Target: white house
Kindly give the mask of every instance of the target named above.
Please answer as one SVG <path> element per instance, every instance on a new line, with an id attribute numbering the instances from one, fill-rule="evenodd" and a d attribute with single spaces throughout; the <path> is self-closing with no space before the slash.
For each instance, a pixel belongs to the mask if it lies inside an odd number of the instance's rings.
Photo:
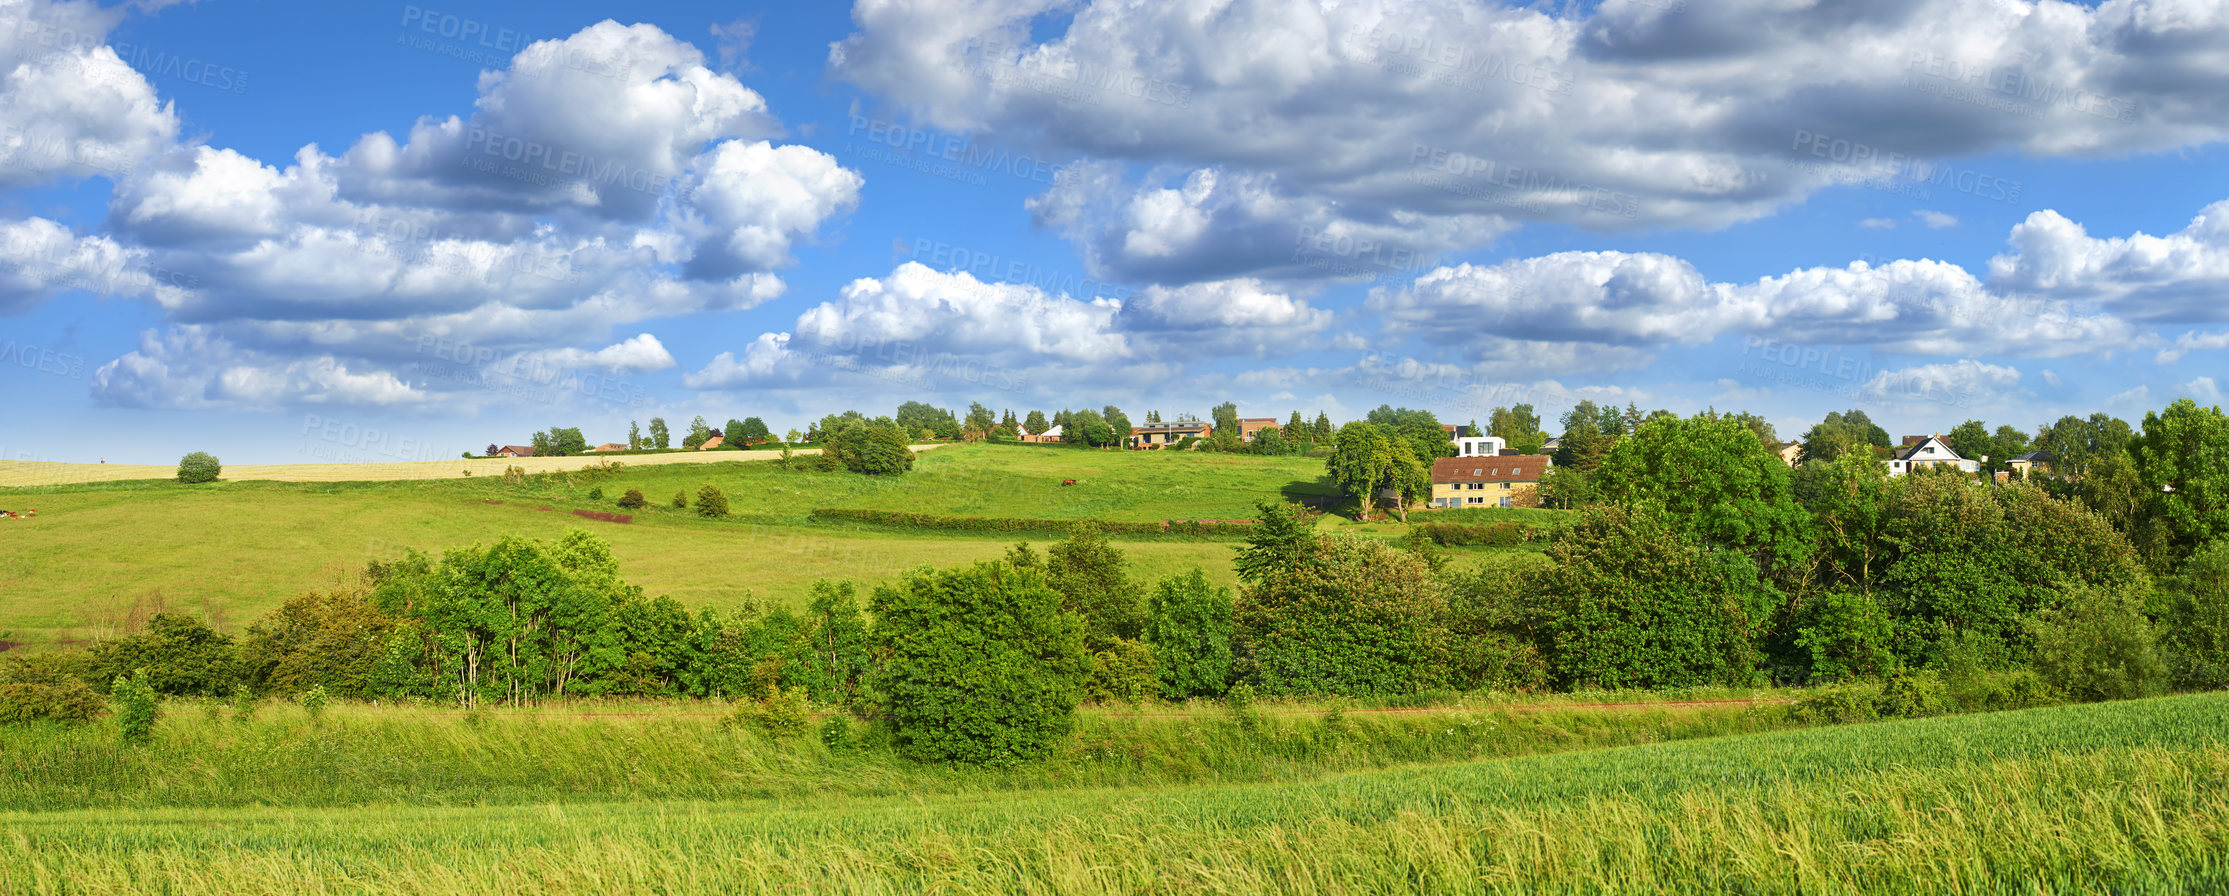
<path id="1" fill-rule="evenodd" d="M 1981 464 L 1988 458 L 1967 459 L 1958 455 L 1939 434 L 1928 436 L 1906 436 L 1902 446 L 1887 462 L 1889 475 L 1893 477 L 1928 467 L 1951 466 L 1965 473 L 1979 473 Z"/>
<path id="2" fill-rule="evenodd" d="M 1507 447 L 1506 442 L 1500 438 L 1489 436 L 1462 436 L 1454 440 L 1458 448 L 1457 457 L 1497 456 Z"/>

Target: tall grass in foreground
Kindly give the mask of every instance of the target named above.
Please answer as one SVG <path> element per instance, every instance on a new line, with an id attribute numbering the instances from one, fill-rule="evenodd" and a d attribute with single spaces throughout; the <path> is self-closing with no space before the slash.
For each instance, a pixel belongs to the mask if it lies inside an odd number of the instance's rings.
<path id="1" fill-rule="evenodd" d="M 10 892 L 571 893 L 949 892 L 982 893 L 1967 893 L 2219 892 L 2229 884 L 2229 696 L 2214 695 L 1766 734 L 1450 766 L 1359 773 L 1310 783 L 911 798 L 818 797 L 736 805 L 694 802 L 476 808 L 185 809 L 0 814 L 0 889 Z"/>
<path id="2" fill-rule="evenodd" d="M 921 765 L 897 758 L 878 733 L 859 722 L 843 722 L 838 744 L 825 742 L 819 727 L 801 737 L 777 739 L 715 723 L 718 703 L 621 703 L 612 715 L 581 716 L 596 704 L 466 713 L 436 709 L 335 705 L 318 721 L 294 706 L 270 707 L 246 721 L 209 704 L 173 701 L 146 748 L 123 747 L 109 721 L 74 729 L 45 726 L 0 729 L 0 809 L 190 806 L 336 806 L 379 802 L 447 805 L 666 799 L 756 799 L 814 795 L 878 795 L 1299 780 L 1396 764 L 1494 758 L 1780 729 L 1796 724 L 1779 707 L 1713 706 L 1631 707 L 1610 711 L 1543 703 L 1537 708 L 1476 711 L 1448 708 L 1414 714 L 1324 713 L 1321 707 L 1267 702 L 1244 720 L 1215 705 L 1086 711 L 1060 752 L 1046 761 L 1004 771 Z"/>

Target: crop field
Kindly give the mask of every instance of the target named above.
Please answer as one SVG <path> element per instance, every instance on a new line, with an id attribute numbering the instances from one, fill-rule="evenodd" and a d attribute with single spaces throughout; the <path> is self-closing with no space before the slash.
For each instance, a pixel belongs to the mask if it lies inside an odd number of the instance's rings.
<path id="1" fill-rule="evenodd" d="M 799 603 L 816 578 L 879 582 L 920 564 L 947 566 L 999 557 L 1014 540 L 1046 541 L 1052 536 L 898 530 L 813 523 L 806 518 L 815 507 L 902 509 L 951 515 L 1140 521 L 1250 518 L 1257 500 L 1333 498 L 1317 459 L 1176 452 L 1133 452 L 955 444 L 922 453 L 915 472 L 893 479 L 784 470 L 764 452 L 657 455 L 623 459 L 625 470 L 609 477 L 574 473 L 593 458 L 545 459 L 561 470 L 511 483 L 496 475 L 393 481 L 242 481 L 244 468 L 227 467 L 224 481 L 199 486 L 149 479 L 0 488 L 0 509 L 38 509 L 36 519 L 0 522 L 0 640 L 39 648 L 122 632 L 158 609 L 198 613 L 222 630 L 241 628 L 288 596 L 333 583 L 375 559 L 392 559 L 410 547 L 434 552 L 508 534 L 548 539 L 584 527 L 610 542 L 629 581 L 696 607 L 735 608 L 746 602 Z M 1149 581 L 1200 566 L 1217 583 L 1232 584 L 1231 542 L 1118 539 L 1136 577 Z M 669 506 L 676 493 L 692 495 L 709 483 L 728 495 L 733 516 L 715 521 Z M 626 524 L 586 520 L 569 511 L 621 512 L 614 501 L 629 488 L 641 490 L 651 502 Z M 1399 528 L 1373 524 L 1356 531 L 1393 538 Z M 328 465 L 319 470 L 381 468 L 411 465 Z M 663 458 L 686 458 L 688 463 L 645 464 Z M 1327 516 L 1324 525 L 1335 531 L 1345 520 Z"/>
<path id="2" fill-rule="evenodd" d="M 573 470 L 603 458 L 590 455 L 579 457 L 484 458 L 375 463 L 323 463 L 226 465 L 223 478 L 232 481 L 312 482 L 410 481 L 499 476 L 512 465 L 531 473 Z M 63 486 L 86 483 L 170 479 L 176 472 L 175 465 L 88 464 L 14 460 L 0 460 L 0 488 Z M 721 463 L 763 459 L 774 456 L 777 452 L 732 452 L 713 451 L 634 455 L 617 458 L 630 465 Z M 818 454 L 818 448 L 795 449 L 798 455 Z M 918 452 L 941 446 L 930 444 L 913 446 Z"/>
<path id="3" fill-rule="evenodd" d="M 1771 731 L 1770 711 L 1656 711 L 1593 721 L 1572 707 L 1527 722 L 1514 713 L 1441 712 L 1384 722 L 1352 715 L 1242 723 L 1213 717 L 1157 726 L 1087 717 L 1073 749 L 1041 766 L 1002 772 L 892 767 L 869 746 L 832 750 L 809 738 L 778 743 L 680 718 L 574 721 L 527 716 L 427 720 L 420 710 L 351 708 L 318 722 L 278 713 L 254 722 L 185 713 L 164 721 L 148 756 L 130 757 L 99 729 L 43 729 L 11 735 L 1 756 L 0 891 L 35 893 L 783 893 L 787 892 L 1146 893 L 2205 893 L 2229 883 L 2229 695 L 2213 694 L 1863 725 Z M 509 776 L 530 786 L 463 793 L 481 775 Z M 407 782 L 361 803 L 350 780 Z M 1560 739 L 1546 732 L 1592 726 L 1596 737 Z"/>

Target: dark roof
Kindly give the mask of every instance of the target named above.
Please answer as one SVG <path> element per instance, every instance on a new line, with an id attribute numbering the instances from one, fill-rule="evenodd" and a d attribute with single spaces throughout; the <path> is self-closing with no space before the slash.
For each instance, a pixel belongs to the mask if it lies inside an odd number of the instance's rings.
<path id="1" fill-rule="evenodd" d="M 2037 450 L 2024 453 L 2013 458 L 2014 461 L 2034 463 L 2048 463 L 2052 461 L 2053 457 L 2050 452 Z"/>
<path id="2" fill-rule="evenodd" d="M 534 456 L 535 450 L 530 446 L 507 445 L 502 447 L 497 454 L 508 453 L 518 456 Z"/>
<path id="3" fill-rule="evenodd" d="M 1903 448 L 1895 453 L 1894 457 L 1898 460 L 1911 460 L 1925 444 L 1929 439 L 1940 439 L 1940 436 L 1920 436 L 1918 437 L 1906 437 Z M 1965 459 L 1945 440 L 1941 440 L 1943 446 L 1949 453 L 1949 457 L 1961 460 Z"/>
<path id="4" fill-rule="evenodd" d="M 1432 466 L 1432 479 L 1433 483 L 1484 481 L 1536 482 L 1553 463 L 1547 455 L 1530 455 L 1457 457 L 1439 458 Z"/>
<path id="5" fill-rule="evenodd" d="M 1901 447 L 1909 447 L 1917 445 L 1924 442 L 1934 436 L 1924 435 L 1918 436 L 1906 436 L 1902 438 Z"/>

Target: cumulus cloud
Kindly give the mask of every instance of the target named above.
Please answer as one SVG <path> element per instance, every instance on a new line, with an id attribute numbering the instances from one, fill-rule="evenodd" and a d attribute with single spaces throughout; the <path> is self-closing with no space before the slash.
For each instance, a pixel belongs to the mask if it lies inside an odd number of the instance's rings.
<path id="1" fill-rule="evenodd" d="M 2213 5 L 2152 0 L 2109 0 L 2093 8 L 2057 2 L 1921 0 L 1863 5 L 1736 0 L 1703 4 L 1607 3 L 1558 17 L 1576 4 L 1502 5 L 1408 0 L 1219 2 L 863 0 L 853 5 L 854 32 L 829 50 L 831 71 L 933 126 L 964 133 L 995 133 L 1110 167 L 1042 198 L 1039 215 L 1072 222 L 1068 235 L 1109 269 L 1156 281 L 1309 274 L 1285 270 L 1294 227 L 1268 228 L 1273 208 L 1312 224 L 1388 227 L 1405 211 L 1420 250 L 1483 245 L 1513 221 L 1552 221 L 1610 230 L 1656 225 L 1710 228 L 1759 217 L 1822 188 L 1888 177 L 1926 176 L 1935 160 L 2014 150 L 2040 156 L 2099 156 L 2200 145 L 2229 136 L 2229 14 Z M 1257 239 L 1227 260 L 1189 251 L 1195 234 L 1226 227 Z M 1081 192 L 1093 193 L 1112 214 L 1066 218 Z"/>
<path id="2" fill-rule="evenodd" d="M 122 13 L 87 2 L 46 2 L 42 0 L 0 0 L 0 99 L 0 187 L 31 185 L 63 178 L 120 178 L 144 159 L 171 144 L 179 124 L 170 104 L 160 102 L 145 79 L 105 44 Z"/>
<path id="3" fill-rule="evenodd" d="M 1913 214 L 1926 226 L 1931 229 L 1944 229 L 1955 227 L 1959 220 L 1956 216 L 1938 211 L 1922 209 L 1915 210 Z"/>
<path id="4" fill-rule="evenodd" d="M 884 278 L 859 278 L 842 289 L 837 300 L 810 308 L 797 319 L 796 336 L 813 349 L 846 352 L 869 346 L 904 343 L 919 351 L 929 347 L 957 353 L 1054 358 L 1083 364 L 1127 357 L 1133 352 L 1128 338 L 1114 327 L 1122 303 L 1111 299 L 1078 300 L 1025 284 L 981 281 L 965 271 L 946 273 L 909 261 Z"/>
<path id="5" fill-rule="evenodd" d="M 2175 363 L 2184 356 L 2194 351 L 2214 351 L 2229 347 L 2229 331 L 2211 332 L 2187 331 L 2176 338 L 2171 347 L 2160 350 L 2155 357 L 2155 362 L 2162 365 Z"/>
<path id="6" fill-rule="evenodd" d="M 2221 300 L 2229 291 L 2229 199 L 2209 205 L 2181 231 L 2161 237 L 2138 232 L 2127 237 L 2092 238 L 2081 225 L 2052 210 L 2037 211 L 2013 229 L 2008 239 L 2013 251 L 1992 258 L 1989 267 L 1994 286 L 2064 298 L 2093 300 L 2131 319 L 2164 323 L 2215 322 L 2229 319 L 2229 303 Z"/>
<path id="7" fill-rule="evenodd" d="M 365 369 L 333 356 L 290 358 L 241 349 L 202 327 L 178 327 L 163 333 L 144 331 L 139 348 L 96 369 L 92 379 L 92 395 L 102 403 L 120 406 L 169 409 L 230 408 L 268 410 L 291 404 L 394 405 L 425 401 L 427 394 L 402 382 L 390 371 Z"/>
<path id="8" fill-rule="evenodd" d="M 2025 397 L 2018 389 L 2022 374 L 2015 368 L 1966 359 L 1950 363 L 1928 364 L 1878 372 L 1859 389 L 1859 396 L 1862 400 L 1897 403 L 1930 403 L 1969 407 L 2005 404 Z"/>
<path id="9" fill-rule="evenodd" d="M 676 366 L 675 359 L 654 335 L 643 333 L 624 341 L 593 351 L 571 348 L 534 352 L 526 356 L 529 363 L 569 369 L 592 368 L 618 373 L 635 373 L 662 370 Z"/>

